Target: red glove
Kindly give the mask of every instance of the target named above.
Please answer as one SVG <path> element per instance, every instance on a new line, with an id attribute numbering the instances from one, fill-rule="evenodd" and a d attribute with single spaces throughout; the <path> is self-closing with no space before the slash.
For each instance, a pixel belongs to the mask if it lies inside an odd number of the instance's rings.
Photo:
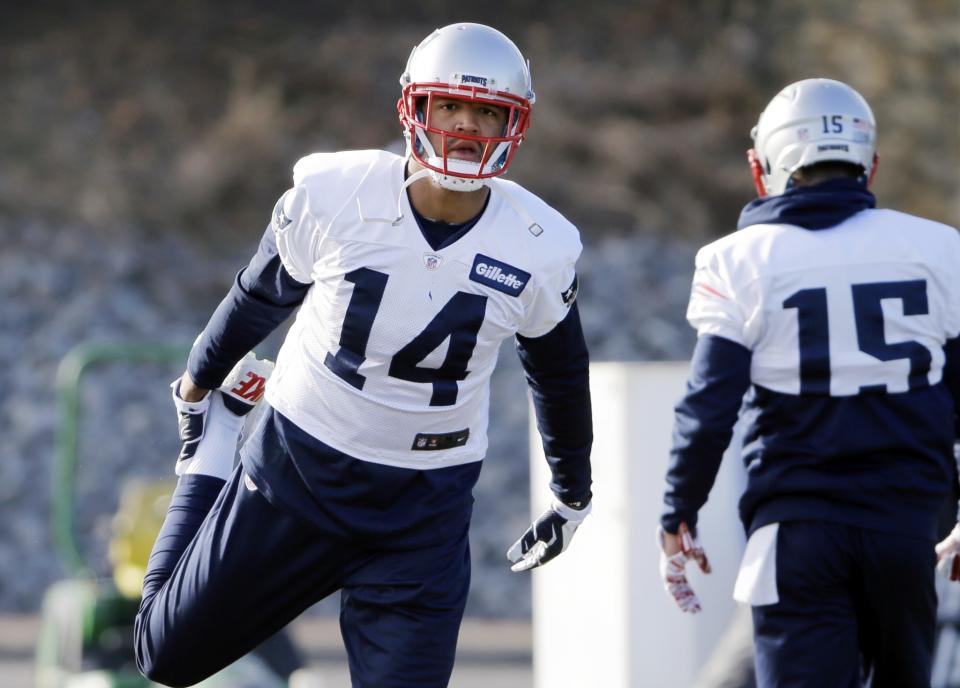
<path id="1" fill-rule="evenodd" d="M 936 545 L 935 549 L 937 556 L 937 570 L 946 577 L 949 581 L 960 581 L 960 523 L 958 523 L 947 537 L 941 542 Z"/>
<path id="2" fill-rule="evenodd" d="M 658 527 L 657 538 L 661 550 L 660 561 L 660 572 L 666 590 L 684 612 L 697 613 L 701 611 L 700 602 L 690 586 L 685 573 L 685 566 L 688 561 L 695 561 L 703 573 L 710 573 L 711 569 L 703 548 L 697 536 L 690 531 L 686 524 L 681 522 L 677 534 L 671 534 Z"/>

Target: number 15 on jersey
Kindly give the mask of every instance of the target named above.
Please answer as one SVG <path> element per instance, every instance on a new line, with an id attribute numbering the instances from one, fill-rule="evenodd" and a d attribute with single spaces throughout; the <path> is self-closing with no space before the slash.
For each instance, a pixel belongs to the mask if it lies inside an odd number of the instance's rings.
<path id="1" fill-rule="evenodd" d="M 828 299 L 852 298 L 854 321 L 849 325 L 855 329 L 857 349 L 880 362 L 908 360 L 907 388 L 913 390 L 928 386 L 932 360 L 931 351 L 923 344 L 914 340 L 887 342 L 887 325 L 882 304 L 884 300 L 899 300 L 902 305 L 902 314 L 904 318 L 929 314 L 926 279 L 852 284 L 845 295 L 838 289 L 829 292 L 825 286 L 798 290 L 782 302 L 783 309 L 796 309 L 798 319 L 800 367 L 800 394 L 830 394 L 832 376 L 845 371 L 835 369 L 831 357 L 831 334 L 829 330 Z M 856 374 L 860 392 L 887 391 L 887 385 L 878 374 L 881 367 L 858 367 Z"/>

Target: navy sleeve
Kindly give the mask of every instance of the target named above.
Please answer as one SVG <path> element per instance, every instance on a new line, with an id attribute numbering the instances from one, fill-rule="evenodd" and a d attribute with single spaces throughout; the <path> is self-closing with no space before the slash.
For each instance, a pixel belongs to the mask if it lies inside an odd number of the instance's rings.
<path id="1" fill-rule="evenodd" d="M 575 302 L 565 318 L 551 332 L 536 338 L 527 338 L 517 334 L 517 350 L 531 390 L 537 423 L 545 454 L 552 473 L 551 489 L 562 502 L 575 507 L 591 500 L 591 476 L 590 453 L 593 437 L 589 377 L 589 357 L 582 330 L 577 304 Z"/>
<path id="2" fill-rule="evenodd" d="M 301 304 L 310 286 L 293 279 L 283 266 L 277 251 L 273 229 L 268 227 L 260 243 L 258 251 L 247 266 L 239 272 L 230 291 L 216 309 L 190 353 L 187 368 L 193 380 L 201 387 L 211 389 L 219 387 L 236 362 L 261 342 Z"/>
<path id="3" fill-rule="evenodd" d="M 751 352 L 746 347 L 719 336 L 706 335 L 699 337 L 693 355 L 686 393 L 676 407 L 671 453 L 667 475 L 668 486 L 664 498 L 666 507 L 660 522 L 666 532 L 676 533 L 680 522 L 685 522 L 692 530 L 696 526 L 698 510 L 702 507 L 715 480 L 723 454 L 729 444 L 743 398 L 750 385 Z"/>
<path id="4" fill-rule="evenodd" d="M 947 341 L 944 347 L 945 355 L 945 363 L 943 377 L 946 384 L 952 395 L 954 402 L 955 436 L 960 439 L 960 336 Z"/>

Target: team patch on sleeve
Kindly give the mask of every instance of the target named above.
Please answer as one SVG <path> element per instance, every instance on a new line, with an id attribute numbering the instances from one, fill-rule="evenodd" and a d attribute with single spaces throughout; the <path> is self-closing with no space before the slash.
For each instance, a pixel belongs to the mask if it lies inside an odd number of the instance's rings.
<path id="1" fill-rule="evenodd" d="M 531 277 L 529 273 L 487 256 L 477 253 L 470 272 L 469 279 L 514 297 L 519 296 L 526 286 Z"/>
<path id="2" fill-rule="evenodd" d="M 274 228 L 278 231 L 282 230 L 289 225 L 293 221 L 286 215 L 285 208 L 285 202 L 289 193 L 289 192 L 286 193 L 276 203 L 273 213 L 273 222 Z"/>
<path id="3" fill-rule="evenodd" d="M 572 281 L 568 288 L 561 292 L 561 297 L 564 304 L 568 307 L 570 307 L 576 299 L 578 291 L 578 277 L 575 273 Z"/>

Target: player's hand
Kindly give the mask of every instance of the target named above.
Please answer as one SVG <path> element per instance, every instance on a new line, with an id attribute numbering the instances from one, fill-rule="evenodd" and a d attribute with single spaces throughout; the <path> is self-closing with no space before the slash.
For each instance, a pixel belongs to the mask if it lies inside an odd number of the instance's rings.
<path id="1" fill-rule="evenodd" d="M 688 561 L 695 561 L 703 573 L 710 573 L 711 569 L 703 548 L 696 534 L 691 532 L 685 523 L 680 522 L 677 534 L 668 533 L 658 526 L 657 533 L 657 540 L 661 550 L 659 566 L 661 575 L 666 590 L 684 612 L 697 613 L 701 611 L 701 605 L 696 595 L 690 586 L 686 576 L 685 566 Z"/>
<path id="2" fill-rule="evenodd" d="M 550 506 L 505 553 L 509 561 L 513 563 L 511 571 L 520 572 L 545 564 L 567 549 L 576 530 L 593 508 L 590 501 L 580 509 L 575 509 L 554 498 Z"/>
<path id="3" fill-rule="evenodd" d="M 960 523 L 958 523 L 947 537 L 942 541 L 936 545 L 935 549 L 937 557 L 937 570 L 950 581 L 960 581 Z"/>
<path id="4" fill-rule="evenodd" d="M 204 391 L 194 385 L 186 372 L 183 377 L 175 380 L 171 383 L 172 396 L 177 415 L 179 437 L 182 444 L 176 467 L 176 474 L 180 475 L 187 460 L 191 459 L 194 455 L 198 445 L 205 433 L 206 418 L 210 403 L 210 397 L 209 390 Z M 184 384 L 193 386 L 188 396 L 195 399 L 202 391 L 202 395 L 197 401 L 185 401 L 181 395 L 181 389 Z"/>

